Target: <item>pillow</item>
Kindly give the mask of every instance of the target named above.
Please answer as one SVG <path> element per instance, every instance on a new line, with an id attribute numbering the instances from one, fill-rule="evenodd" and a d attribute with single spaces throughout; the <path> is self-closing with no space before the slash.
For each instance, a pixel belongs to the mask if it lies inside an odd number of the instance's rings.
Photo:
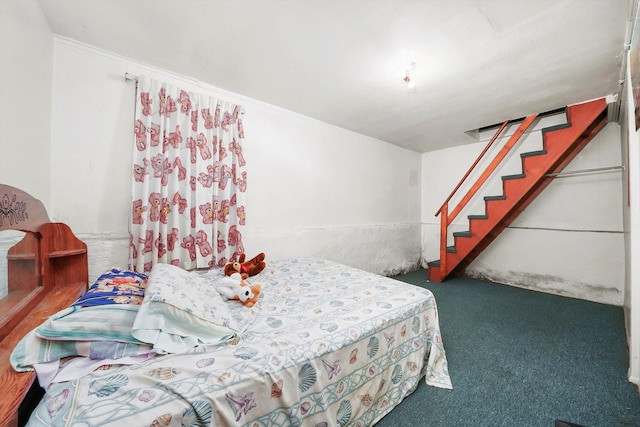
<path id="1" fill-rule="evenodd" d="M 146 344 L 111 341 L 92 341 L 50 340 L 42 339 L 36 335 L 35 329 L 26 335 L 15 347 L 10 358 L 11 365 L 18 372 L 33 370 L 33 365 L 50 362 L 68 357 L 79 356 L 95 359 L 118 359 L 136 356 L 147 355 L 153 352 L 152 348 Z"/>
<path id="2" fill-rule="evenodd" d="M 213 283 L 200 275 L 169 264 L 155 264 L 149 275 L 145 297 L 133 325 L 132 335 L 139 340 L 153 345 L 157 351 L 169 353 L 179 353 L 202 344 L 216 344 L 225 342 L 236 337 L 239 329 L 228 307 L 216 290 Z"/>
<path id="3" fill-rule="evenodd" d="M 144 274 L 118 268 L 115 267 L 102 274 L 83 296 L 72 305 L 82 307 L 111 304 L 133 304 L 140 305 L 143 299 L 148 277 Z"/>
<path id="4" fill-rule="evenodd" d="M 49 340 L 90 341 L 113 341 L 143 344 L 131 335 L 131 330 L 140 306 L 128 304 L 112 304 L 87 307 L 73 306 L 62 310 L 51 316 L 41 325 L 34 330 L 37 337 Z"/>

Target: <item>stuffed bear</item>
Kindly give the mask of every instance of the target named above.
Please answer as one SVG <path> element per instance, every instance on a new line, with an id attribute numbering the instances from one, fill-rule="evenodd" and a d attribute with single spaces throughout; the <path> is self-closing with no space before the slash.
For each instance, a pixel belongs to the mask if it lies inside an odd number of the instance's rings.
<path id="1" fill-rule="evenodd" d="M 216 282 L 216 289 L 223 299 L 228 300 L 237 300 L 248 307 L 252 307 L 257 301 L 260 295 L 262 288 L 262 286 L 258 284 L 247 284 L 241 276 L 240 273 L 234 273 L 229 276 L 223 278 Z"/>
<path id="2" fill-rule="evenodd" d="M 266 263 L 264 261 L 265 257 L 265 253 L 260 253 L 253 258 L 245 262 L 246 255 L 243 253 L 239 255 L 239 260 L 235 262 L 229 262 L 224 267 L 224 272 L 226 276 L 230 276 L 235 273 L 239 273 L 243 279 L 259 274 L 266 267 Z"/>

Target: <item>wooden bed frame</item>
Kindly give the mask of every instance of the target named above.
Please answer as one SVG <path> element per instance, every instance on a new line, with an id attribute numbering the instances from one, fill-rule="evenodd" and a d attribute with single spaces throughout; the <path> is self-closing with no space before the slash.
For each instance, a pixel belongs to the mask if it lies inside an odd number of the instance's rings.
<path id="1" fill-rule="evenodd" d="M 88 289 L 87 245 L 76 237 L 66 224 L 51 222 L 42 203 L 28 194 L 14 187 L 0 184 L 0 232 L 6 230 L 17 230 L 26 233 L 22 239 L 8 250 L 7 265 L 9 294 L 0 300 L 0 389 L 3 395 L 0 401 L 0 427 L 23 425 L 43 394 L 42 388 L 38 385 L 35 372 L 18 373 L 10 365 L 9 358 L 16 344 L 31 330 L 39 325 L 51 315 L 70 305 Z"/>

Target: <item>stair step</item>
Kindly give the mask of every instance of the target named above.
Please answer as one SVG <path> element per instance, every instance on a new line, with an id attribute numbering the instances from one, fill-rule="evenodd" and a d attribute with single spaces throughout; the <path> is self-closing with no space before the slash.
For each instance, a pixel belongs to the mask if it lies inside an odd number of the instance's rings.
<path id="1" fill-rule="evenodd" d="M 489 232 L 493 229 L 494 225 L 492 220 L 487 216 L 486 218 L 482 218 L 483 220 L 476 221 L 472 221 L 469 223 L 470 231 L 474 239 L 482 239 Z"/>
<path id="2" fill-rule="evenodd" d="M 565 124 L 560 124 L 548 127 L 542 129 L 543 137 L 544 135 L 544 133 L 551 132 L 563 129 L 568 128 L 572 126 L 571 123 L 563 123 Z"/>
<path id="3" fill-rule="evenodd" d="M 453 235 L 455 237 L 472 237 L 472 235 L 470 231 L 463 231 L 461 232 L 454 232 Z"/>
<path id="4" fill-rule="evenodd" d="M 435 260 L 437 261 L 431 261 L 427 263 L 428 267 L 428 279 L 429 281 L 438 283 L 442 282 L 443 278 L 441 275 L 440 266 L 440 260 Z"/>
<path id="5" fill-rule="evenodd" d="M 448 246 L 446 249 L 447 253 L 457 253 L 455 245 L 453 246 Z"/>
<path id="6" fill-rule="evenodd" d="M 466 217 L 470 220 L 484 220 L 488 219 L 488 217 L 485 213 L 485 215 L 469 215 Z"/>
<path id="7" fill-rule="evenodd" d="M 505 195 L 501 195 L 499 196 L 485 196 L 484 199 L 485 201 L 498 200 L 505 200 L 506 198 L 506 196 Z"/>
<path id="8" fill-rule="evenodd" d="M 519 179 L 524 178 L 525 176 L 525 174 L 521 173 L 519 174 L 515 174 L 502 176 L 502 180 Z"/>
<path id="9" fill-rule="evenodd" d="M 520 154 L 521 158 L 531 157 L 536 156 L 543 155 L 547 154 L 547 150 L 543 149 L 542 150 L 532 151 Z"/>

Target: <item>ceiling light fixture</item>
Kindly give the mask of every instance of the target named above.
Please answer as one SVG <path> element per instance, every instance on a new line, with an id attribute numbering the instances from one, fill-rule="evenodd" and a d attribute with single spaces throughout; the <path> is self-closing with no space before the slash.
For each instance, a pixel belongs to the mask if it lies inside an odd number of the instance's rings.
<path id="1" fill-rule="evenodd" d="M 402 80 L 403 84 L 407 87 L 407 93 L 415 93 L 417 89 L 416 86 L 416 82 L 413 73 L 415 69 L 415 62 L 411 62 L 406 68 Z"/>

